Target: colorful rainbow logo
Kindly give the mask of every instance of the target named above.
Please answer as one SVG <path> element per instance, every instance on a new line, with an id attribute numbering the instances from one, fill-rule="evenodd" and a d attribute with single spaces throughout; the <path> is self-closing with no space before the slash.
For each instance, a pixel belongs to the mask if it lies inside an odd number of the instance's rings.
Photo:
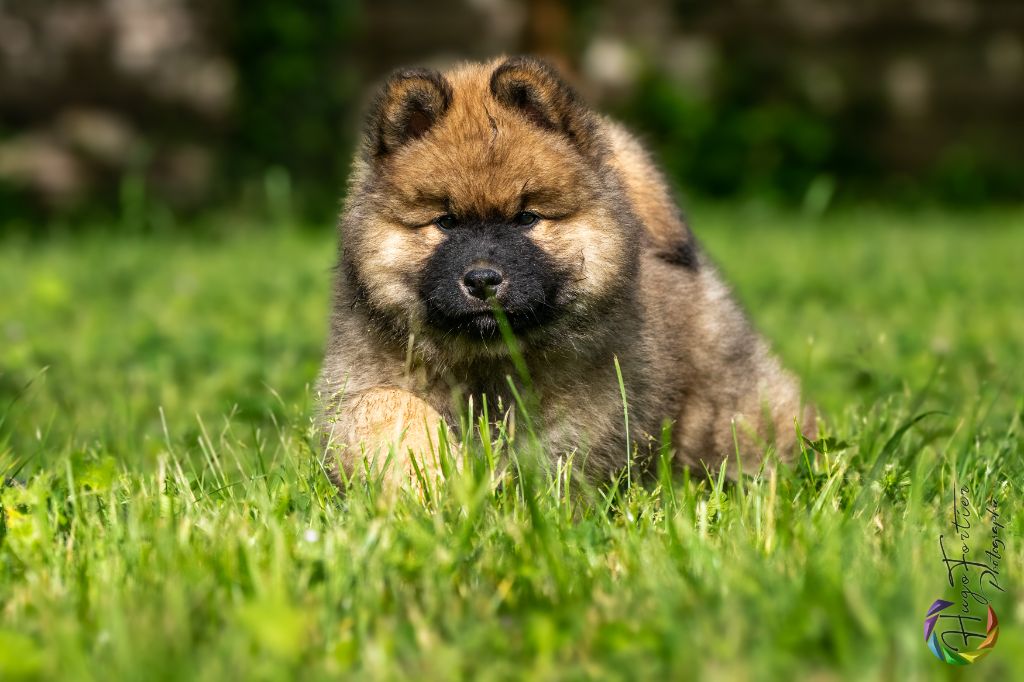
<path id="1" fill-rule="evenodd" d="M 998 640 L 999 626 L 995 611 L 988 606 L 986 637 L 977 649 L 968 651 L 956 651 L 944 645 L 936 632 L 934 632 L 940 612 L 953 605 L 953 602 L 937 599 L 928 610 L 924 623 L 924 638 L 933 654 L 940 660 L 953 665 L 966 665 L 974 663 L 990 653 Z"/>

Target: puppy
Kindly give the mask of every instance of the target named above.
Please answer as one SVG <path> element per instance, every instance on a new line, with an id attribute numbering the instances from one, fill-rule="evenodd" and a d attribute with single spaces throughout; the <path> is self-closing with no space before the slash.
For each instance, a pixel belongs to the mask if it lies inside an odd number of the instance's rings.
<path id="1" fill-rule="evenodd" d="M 797 421 L 810 425 L 810 413 L 802 408 L 798 385 L 751 327 L 711 262 L 704 256 L 671 197 L 669 187 L 642 147 L 625 129 L 588 109 L 550 66 L 533 58 L 516 57 L 482 64 L 464 64 L 444 73 L 427 69 L 399 70 L 386 81 L 371 108 L 340 220 L 340 250 L 327 351 L 319 381 L 322 429 L 329 467 L 336 476 L 377 469 L 387 458 L 391 481 L 413 477 L 412 457 L 428 476 L 434 474 L 437 428 L 444 421 L 458 434 L 459 415 L 469 401 L 499 417 L 516 405 L 516 394 L 532 396 L 531 428 L 552 460 L 573 453 L 587 478 L 597 481 L 616 474 L 635 456 L 637 471 L 650 462 L 668 428 L 676 465 L 716 466 L 739 449 L 744 468 L 756 468 L 770 447 L 784 455 L 795 449 Z M 628 429 L 619 384 L 620 372 L 626 392 Z"/>

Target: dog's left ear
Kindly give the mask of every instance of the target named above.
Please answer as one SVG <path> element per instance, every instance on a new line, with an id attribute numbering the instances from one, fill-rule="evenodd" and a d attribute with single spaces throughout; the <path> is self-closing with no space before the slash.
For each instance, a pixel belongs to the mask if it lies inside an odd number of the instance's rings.
<path id="1" fill-rule="evenodd" d="M 490 92 L 500 104 L 517 111 L 534 125 L 566 135 L 578 147 L 587 154 L 593 152 L 597 124 L 594 115 L 581 101 L 573 89 L 564 82 L 556 70 L 548 63 L 532 57 L 519 56 L 507 59 L 493 73 L 490 80 Z"/>

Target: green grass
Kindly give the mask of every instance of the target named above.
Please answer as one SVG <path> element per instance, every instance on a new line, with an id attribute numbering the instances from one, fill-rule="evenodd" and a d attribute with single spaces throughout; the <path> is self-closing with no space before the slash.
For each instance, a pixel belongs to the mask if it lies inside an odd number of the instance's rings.
<path id="1" fill-rule="evenodd" d="M 736 484 L 688 477 L 636 486 L 593 499 L 566 498 L 557 480 L 526 476 L 492 491 L 479 465 L 454 478 L 426 505 L 404 498 L 392 504 L 362 485 L 340 500 L 325 479 L 310 446 L 311 391 L 325 336 L 333 234 L 241 227 L 209 236 L 54 236 L 38 242 L 7 236 L 0 245 L 0 474 L 18 481 L 0 490 L 0 680 L 437 679 L 1024 679 L 1024 454 L 1021 420 L 1024 409 L 1024 212 L 945 215 L 862 210 L 816 220 L 753 208 L 705 208 L 694 212 L 695 227 L 754 318 L 821 408 L 826 433 L 846 445 L 826 454 L 809 451 L 791 467 L 773 464 Z M 1007 520 L 999 644 L 990 657 L 965 671 L 937 662 L 920 640 L 924 611 L 946 588 L 937 538 L 948 531 L 954 475 L 971 486 L 975 499 L 997 495 Z M 915 416 L 938 410 L 904 430 Z"/>

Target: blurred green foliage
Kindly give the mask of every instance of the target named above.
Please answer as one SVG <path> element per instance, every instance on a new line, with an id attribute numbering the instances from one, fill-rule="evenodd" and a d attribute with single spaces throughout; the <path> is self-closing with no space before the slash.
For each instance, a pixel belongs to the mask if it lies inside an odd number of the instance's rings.
<path id="1" fill-rule="evenodd" d="M 250 0 L 235 12 L 231 33 L 232 58 L 238 69 L 236 126 L 226 154 L 236 179 L 262 181 L 268 168 L 286 169 L 287 175 L 276 174 L 302 191 L 298 194 L 319 211 L 336 203 L 348 168 L 348 153 L 354 135 L 352 109 L 358 99 L 359 77 L 354 65 L 351 46 L 362 22 L 358 0 L 320 0 L 298 3 L 275 0 Z"/>
<path id="2" fill-rule="evenodd" d="M 755 193 L 788 200 L 800 199 L 815 179 L 824 174 L 834 175 L 843 171 L 840 162 L 844 153 L 837 132 L 829 122 L 789 101 L 754 102 L 742 91 L 727 92 L 710 101 L 692 96 L 663 76 L 651 72 L 641 82 L 636 95 L 620 111 L 622 117 L 644 132 L 670 177 L 687 190 L 716 197 Z"/>
<path id="3" fill-rule="evenodd" d="M 650 68 L 640 80 L 635 93 L 620 104 L 615 113 L 642 133 L 675 184 L 693 195 L 713 197 L 759 196 L 790 205 L 819 201 L 822 188 L 827 188 L 828 197 L 848 201 L 879 199 L 906 204 L 936 203 L 954 206 L 978 206 L 988 202 L 1014 202 L 1024 199 L 1024 164 L 997 151 L 998 141 L 982 136 L 948 145 L 937 155 L 938 161 L 922 172 L 913 174 L 888 167 L 867 140 L 887 123 L 881 107 L 868 105 L 828 112 L 814 106 L 785 75 L 737 58 L 719 70 L 718 87 L 709 95 L 697 95 L 674 82 L 662 71 Z"/>

